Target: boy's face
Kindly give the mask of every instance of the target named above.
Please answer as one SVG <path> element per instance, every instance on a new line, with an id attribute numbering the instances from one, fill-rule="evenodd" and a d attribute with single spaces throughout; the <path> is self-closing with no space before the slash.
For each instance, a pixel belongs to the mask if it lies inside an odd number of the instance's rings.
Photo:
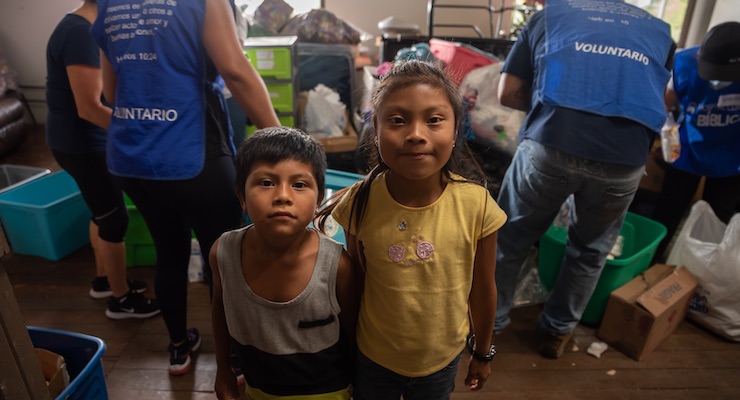
<path id="1" fill-rule="evenodd" d="M 239 195 L 242 210 L 248 213 L 256 228 L 263 232 L 278 236 L 288 236 L 299 232 L 305 229 L 313 219 L 319 202 L 319 192 L 312 166 L 304 162 L 293 160 L 285 160 L 274 164 L 262 162 L 255 165 L 246 180 L 243 196 Z"/>

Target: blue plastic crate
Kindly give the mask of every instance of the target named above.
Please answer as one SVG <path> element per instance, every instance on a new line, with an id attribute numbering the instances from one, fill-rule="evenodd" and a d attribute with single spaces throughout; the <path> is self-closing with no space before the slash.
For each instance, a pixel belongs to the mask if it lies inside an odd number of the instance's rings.
<path id="1" fill-rule="evenodd" d="M 106 347 L 105 343 L 100 338 L 73 332 L 29 326 L 27 327 L 33 346 L 45 349 L 60 355 L 65 359 L 66 365 L 70 378 L 70 383 L 55 400 L 109 400 L 101 359 Z"/>
<path id="2" fill-rule="evenodd" d="M 60 171 L 39 178 L 0 194 L 0 217 L 12 250 L 18 254 L 39 256 L 54 261 L 59 260 L 89 243 L 89 225 L 91 214 L 83 200 L 76 182 L 66 171 Z"/>

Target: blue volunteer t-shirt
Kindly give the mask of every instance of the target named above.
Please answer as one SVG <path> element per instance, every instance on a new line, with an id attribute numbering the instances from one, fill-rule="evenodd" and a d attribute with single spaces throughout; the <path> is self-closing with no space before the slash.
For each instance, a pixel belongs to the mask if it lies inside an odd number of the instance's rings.
<path id="1" fill-rule="evenodd" d="M 630 119 L 619 117 L 608 117 L 584 111 L 542 103 L 533 94 L 531 108 L 521 128 L 519 139 L 530 139 L 573 155 L 600 162 L 631 166 L 641 166 L 646 163 L 648 154 L 656 134 L 644 125 Z M 523 30 L 506 59 L 503 71 L 532 84 L 532 92 L 536 94 L 540 71 L 537 67 L 537 60 L 544 55 L 546 46 L 545 13 L 539 11 L 530 20 Z M 665 68 L 670 71 L 670 56 Z M 626 85 L 636 82 L 622 82 Z M 594 86 L 600 84 L 593 81 Z"/>
<path id="2" fill-rule="evenodd" d="M 66 68 L 75 65 L 100 67 L 100 60 L 99 49 L 90 32 L 90 23 L 84 18 L 75 14 L 67 14 L 60 22 L 51 35 L 47 45 L 46 56 L 47 77 L 46 88 L 46 101 L 48 109 L 46 128 L 46 136 L 47 142 L 51 149 L 68 154 L 83 154 L 104 151 L 106 144 L 106 131 L 102 128 L 95 125 L 79 117 L 78 112 Z"/>
<path id="3" fill-rule="evenodd" d="M 697 71 L 698 66 L 697 55 L 699 47 L 694 47 L 677 53 L 673 77 L 674 90 L 680 100 L 681 112 L 678 122 L 681 146 L 680 157 L 674 162 L 673 167 L 698 175 L 715 178 L 740 175 L 740 82 L 729 82 L 715 88 L 707 81 L 699 77 Z"/>
<path id="4" fill-rule="evenodd" d="M 576 109 L 610 117 L 623 117 L 639 122 L 656 132 L 660 131 L 665 121 L 664 93 L 670 74 L 665 66 L 672 43 L 669 25 L 637 7 L 622 2 L 610 1 L 561 0 L 548 2 L 544 10 L 546 39 L 545 53 L 538 59 L 540 73 L 535 95 L 543 103 Z"/>
<path id="5" fill-rule="evenodd" d="M 213 89 L 213 84 L 207 81 L 207 57 L 201 38 L 205 16 L 205 0 L 179 1 L 151 0 L 98 0 L 98 17 L 93 25 L 92 33 L 116 73 L 117 82 L 112 121 L 109 129 L 108 166 L 113 175 L 158 180 L 187 179 L 197 176 L 202 170 L 206 156 L 206 92 Z"/>

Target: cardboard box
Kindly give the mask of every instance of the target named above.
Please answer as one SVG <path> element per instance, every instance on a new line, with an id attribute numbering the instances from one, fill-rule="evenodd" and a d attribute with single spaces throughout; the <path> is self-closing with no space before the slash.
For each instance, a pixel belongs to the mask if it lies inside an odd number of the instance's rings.
<path id="1" fill-rule="evenodd" d="M 317 139 L 322 145 L 326 153 L 341 152 L 345 152 L 354 151 L 358 144 L 358 136 L 351 123 L 348 123 L 345 129 L 345 135 L 332 137 L 316 137 Z"/>
<path id="2" fill-rule="evenodd" d="M 686 315 L 689 303 L 697 287 L 697 280 L 686 268 L 660 264 L 656 264 L 618 289 L 614 290 L 610 296 L 602 323 L 597 337 L 639 362 L 652 352 L 669 336 L 674 332 Z"/>
<path id="3" fill-rule="evenodd" d="M 43 375 L 52 398 L 58 397 L 69 384 L 70 378 L 66 367 L 65 358 L 58 354 L 42 348 L 35 348 L 35 349 Z"/>
<path id="4" fill-rule="evenodd" d="M 351 114 L 346 110 L 346 124 L 344 130 L 344 135 L 340 136 L 330 136 L 314 135 L 324 148 L 325 152 L 329 153 L 354 151 L 358 144 L 358 136 L 350 120 Z M 307 104 L 308 92 L 301 92 L 299 96 L 298 117 L 299 125 L 305 132 L 305 124 L 303 120 L 306 104 Z M 312 132 L 308 132 L 307 133 L 312 134 Z"/>

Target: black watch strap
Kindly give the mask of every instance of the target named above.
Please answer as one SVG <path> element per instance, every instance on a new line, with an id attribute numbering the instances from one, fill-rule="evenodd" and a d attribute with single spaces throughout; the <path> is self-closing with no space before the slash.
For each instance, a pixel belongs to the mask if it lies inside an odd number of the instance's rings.
<path id="1" fill-rule="evenodd" d="M 482 362 L 491 362 L 493 359 L 496 353 L 495 345 L 492 344 L 489 353 L 484 355 L 477 352 L 478 351 L 473 351 L 472 353 L 472 357 L 476 360 Z"/>
<path id="2" fill-rule="evenodd" d="M 491 362 L 496 354 L 496 348 L 494 344 L 491 344 L 488 354 L 483 354 L 479 353 L 475 347 L 475 336 L 473 333 L 468 340 L 470 347 L 472 357 L 476 360 L 482 362 Z"/>

